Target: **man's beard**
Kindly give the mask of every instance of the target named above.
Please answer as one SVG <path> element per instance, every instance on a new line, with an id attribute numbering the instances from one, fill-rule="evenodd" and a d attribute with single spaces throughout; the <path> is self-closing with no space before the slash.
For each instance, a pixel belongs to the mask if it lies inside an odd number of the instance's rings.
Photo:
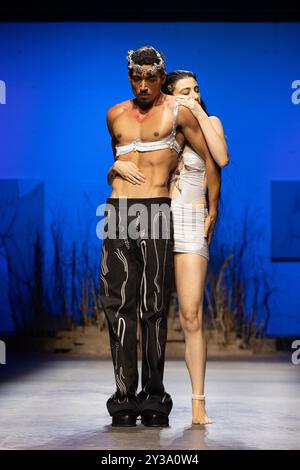
<path id="1" fill-rule="evenodd" d="M 153 103 L 153 100 L 148 101 L 144 101 L 140 99 L 137 99 L 137 100 L 139 107 L 145 110 L 151 107 L 152 107 Z"/>

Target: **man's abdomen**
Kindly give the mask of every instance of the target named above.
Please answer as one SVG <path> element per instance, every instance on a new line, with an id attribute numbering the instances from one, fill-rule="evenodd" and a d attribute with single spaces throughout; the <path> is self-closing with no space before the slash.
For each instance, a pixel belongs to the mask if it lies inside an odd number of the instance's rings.
<path id="1" fill-rule="evenodd" d="M 123 161 L 131 161 L 135 163 L 140 171 L 144 174 L 146 181 L 140 184 L 133 184 L 119 176 L 116 176 L 112 184 L 112 192 L 110 197 L 114 198 L 121 197 L 137 198 L 160 197 L 169 197 L 169 187 L 168 187 L 170 171 L 177 165 L 177 157 L 175 151 L 166 150 L 150 152 L 133 152 L 119 159 Z"/>
<path id="2" fill-rule="evenodd" d="M 129 182 L 118 177 L 116 177 L 112 186 L 113 188 L 112 192 L 110 196 L 112 198 L 128 197 L 129 198 L 139 198 L 162 197 L 168 197 L 169 194 L 167 184 L 163 185 L 158 185 L 146 183 L 137 184 L 135 185 Z"/>

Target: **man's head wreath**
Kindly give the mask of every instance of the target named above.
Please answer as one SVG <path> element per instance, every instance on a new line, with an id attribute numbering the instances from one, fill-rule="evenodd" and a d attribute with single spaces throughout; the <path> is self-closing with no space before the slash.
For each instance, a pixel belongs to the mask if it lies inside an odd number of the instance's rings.
<path id="1" fill-rule="evenodd" d="M 151 49 L 155 51 L 158 60 L 157 64 L 156 61 L 152 67 L 148 69 L 144 69 L 140 64 L 135 63 L 132 57 L 135 51 L 131 50 L 129 50 L 127 55 L 128 67 L 130 70 L 134 68 L 136 71 L 142 74 L 149 73 L 156 73 L 156 72 L 161 70 L 165 70 L 165 63 L 161 55 L 156 49 L 152 47 Z"/>

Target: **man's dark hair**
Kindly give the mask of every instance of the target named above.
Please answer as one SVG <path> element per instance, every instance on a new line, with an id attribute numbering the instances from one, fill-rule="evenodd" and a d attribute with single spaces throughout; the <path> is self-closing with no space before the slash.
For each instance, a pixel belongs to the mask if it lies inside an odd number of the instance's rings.
<path id="1" fill-rule="evenodd" d="M 134 51 L 131 56 L 132 60 L 135 64 L 142 65 L 151 65 L 158 64 L 160 59 L 159 60 L 159 55 L 161 56 L 164 62 L 165 62 L 165 58 L 163 53 L 159 50 L 155 48 L 152 46 L 147 45 L 139 48 L 135 50 Z M 129 69 L 129 73 L 131 76 L 132 72 L 132 69 Z M 163 68 L 160 73 L 164 72 Z"/>

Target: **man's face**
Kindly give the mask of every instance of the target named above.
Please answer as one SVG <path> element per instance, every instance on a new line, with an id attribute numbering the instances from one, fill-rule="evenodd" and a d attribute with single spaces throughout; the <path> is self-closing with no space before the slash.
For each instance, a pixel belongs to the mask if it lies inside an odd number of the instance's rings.
<path id="1" fill-rule="evenodd" d="M 142 66 L 145 71 L 143 74 L 139 72 L 133 68 L 132 74 L 128 76 L 131 84 L 133 92 L 137 100 L 138 104 L 142 107 L 146 107 L 152 104 L 157 97 L 159 96 L 162 86 L 166 79 L 166 76 L 159 71 L 155 72 L 156 73 L 146 71 L 152 67 L 152 65 L 144 65 Z"/>

